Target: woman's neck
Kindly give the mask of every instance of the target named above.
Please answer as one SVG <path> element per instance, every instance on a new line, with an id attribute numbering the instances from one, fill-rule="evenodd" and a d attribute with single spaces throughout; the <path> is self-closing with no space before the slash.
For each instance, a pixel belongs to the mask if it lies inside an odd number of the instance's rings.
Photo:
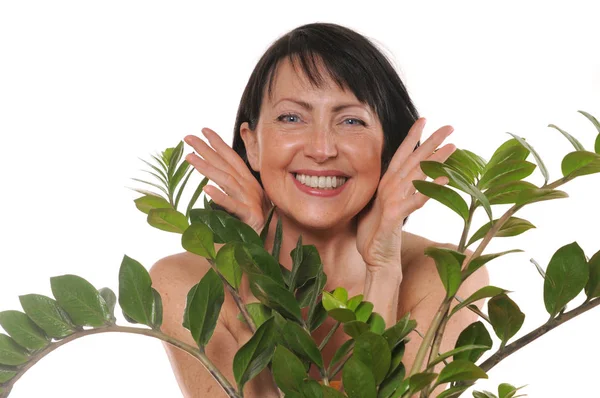
<path id="1" fill-rule="evenodd" d="M 320 256 L 327 279 L 326 291 L 340 286 L 346 288 L 350 294 L 357 294 L 362 292 L 366 275 L 366 266 L 356 248 L 356 226 L 354 220 L 342 225 L 338 225 L 334 228 L 325 230 L 307 229 L 287 217 L 282 216 L 283 234 L 279 262 L 290 271 L 292 267 L 290 252 L 296 247 L 299 236 L 302 235 L 302 245 L 314 245 L 317 249 Z M 279 216 L 276 211 L 271 222 L 266 240 L 265 247 L 268 251 L 272 251 L 277 222 Z"/>

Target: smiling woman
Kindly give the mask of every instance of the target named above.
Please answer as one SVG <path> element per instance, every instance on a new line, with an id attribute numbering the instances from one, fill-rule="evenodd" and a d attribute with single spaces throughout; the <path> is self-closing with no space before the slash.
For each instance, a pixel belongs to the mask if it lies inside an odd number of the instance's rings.
<path id="1" fill-rule="evenodd" d="M 198 152 L 185 157 L 197 170 L 221 188 L 206 186 L 204 190 L 219 206 L 261 232 L 271 206 L 277 206 L 266 239 L 268 251 L 276 232 L 275 221 L 281 220 L 283 229 L 282 254 L 290 253 L 301 235 L 304 243 L 315 245 L 321 257 L 327 278 L 326 290 L 343 286 L 351 296 L 362 294 L 390 326 L 409 311 L 421 332 L 426 331 L 446 292 L 437 279 L 435 263 L 423 254 L 426 246 L 456 247 L 405 232 L 403 228 L 409 214 L 422 207 L 429 198 L 417 191 L 411 181 L 427 179 L 419 165 L 422 160 L 445 161 L 456 148 L 452 143 L 439 147 L 454 129 L 450 126 L 443 126 L 420 145 L 425 119 L 420 118 L 399 76 L 385 56 L 365 37 L 347 28 L 335 24 L 315 23 L 298 27 L 277 40 L 262 56 L 251 75 L 241 99 L 236 120 L 232 149 L 211 129 L 202 130 L 210 146 L 200 138 L 190 135 L 185 140 Z M 204 258 L 188 253 L 179 253 L 160 260 L 150 269 L 154 285 L 163 297 L 165 310 L 164 332 L 193 345 L 193 340 L 181 323 L 187 292 L 211 268 Z M 237 318 L 237 309 L 231 296 L 226 295 L 223 310 L 206 353 L 231 381 L 233 355 L 252 335 Z M 219 388 L 211 376 L 200 364 L 175 348 L 165 345 L 182 391 L 186 397 L 202 397 Z M 448 326 L 440 347 L 444 352 L 452 348 L 459 333 L 477 317 L 466 309 L 459 312 Z M 278 393 L 266 369 L 245 387 L 245 397 L 275 397 Z M 324 361 L 328 364 L 336 351 L 349 337 L 339 328 L 322 349 Z M 483 266 L 458 291 L 465 298 L 489 281 Z M 411 369 L 420 340 L 413 331 L 403 359 L 406 368 Z M 335 323 L 330 318 L 312 335 L 319 344 Z M 239 292 L 246 303 L 255 301 L 245 275 Z M 292 269 L 290 256 L 282 255 L 279 260 L 285 268 Z M 437 178 L 434 183 L 447 184 L 447 178 Z M 312 367 L 310 375 L 319 379 L 319 373 Z M 445 389 L 441 384 L 434 393 Z"/>

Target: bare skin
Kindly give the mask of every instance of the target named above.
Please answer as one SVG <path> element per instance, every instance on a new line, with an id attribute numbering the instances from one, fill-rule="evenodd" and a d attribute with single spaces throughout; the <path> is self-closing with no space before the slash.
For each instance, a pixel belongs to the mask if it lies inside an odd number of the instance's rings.
<path id="1" fill-rule="evenodd" d="M 445 294 L 433 261 L 422 253 L 427 246 L 457 248 L 450 244 L 437 243 L 402 230 L 402 220 L 430 199 L 416 191 L 411 180 L 427 178 L 418 165 L 421 160 L 445 161 L 456 148 L 451 144 L 438 148 L 453 129 L 447 125 L 436 131 L 417 150 L 412 151 L 423 130 L 424 120 L 418 120 L 394 156 L 386 173 L 380 180 L 380 161 L 384 142 L 381 125 L 373 110 L 358 101 L 352 92 L 341 89 L 331 81 L 322 88 L 311 87 L 303 76 L 296 74 L 290 62 L 283 62 L 277 72 L 272 99 L 265 96 L 258 125 L 255 131 L 249 129 L 248 123 L 243 123 L 240 130 L 252 168 L 261 173 L 264 192 L 242 162 L 209 128 L 203 131 L 214 150 L 197 137 L 188 136 L 185 141 L 194 147 L 200 156 L 189 154 L 186 158 L 199 172 L 214 181 L 223 191 L 213 186 L 204 189 L 215 201 L 260 232 L 270 201 L 278 207 L 266 241 L 268 250 L 272 243 L 277 219 L 281 218 L 284 230 L 280 263 L 291 270 L 290 252 L 301 234 L 304 244 L 314 244 L 319 251 L 328 279 L 325 290 L 343 286 L 352 295 L 363 294 L 390 327 L 408 311 L 418 324 L 417 329 L 424 334 Z M 151 268 L 153 286 L 162 294 L 165 315 L 162 331 L 194 345 L 189 332 L 181 326 L 187 291 L 199 281 L 209 267 L 204 259 L 190 253 L 180 253 L 161 260 Z M 228 379 L 233 382 L 232 364 L 235 353 L 252 335 L 236 317 L 239 311 L 227 293 L 218 324 L 206 352 Z M 165 346 L 182 392 L 188 397 L 219 396 L 217 384 L 203 367 L 192 358 L 174 348 Z M 348 177 L 345 189 L 336 197 L 324 197 L 307 194 L 299 189 L 294 180 L 296 170 L 338 170 Z M 460 331 L 478 318 L 467 309 L 458 312 L 449 323 L 441 347 L 442 352 L 452 349 Z M 277 397 L 271 374 L 266 370 L 245 386 L 245 398 Z M 488 283 L 487 271 L 483 266 L 459 289 L 458 296 L 465 297 Z M 325 364 L 329 363 L 336 349 L 348 338 L 340 327 L 323 351 Z M 421 338 L 413 332 L 407 345 L 403 362 L 410 370 Z M 318 344 L 335 322 L 328 320 L 312 334 Z M 240 292 L 246 303 L 255 301 L 244 277 Z M 318 371 L 311 367 L 310 376 L 320 380 Z M 351 104 L 345 108 L 336 110 L 338 104 Z M 375 198 L 373 206 L 365 207 L 371 198 Z M 434 393 L 434 397 L 447 386 L 441 386 Z M 443 363 L 434 369 L 439 372 Z M 440 178 L 435 183 L 444 184 Z"/>

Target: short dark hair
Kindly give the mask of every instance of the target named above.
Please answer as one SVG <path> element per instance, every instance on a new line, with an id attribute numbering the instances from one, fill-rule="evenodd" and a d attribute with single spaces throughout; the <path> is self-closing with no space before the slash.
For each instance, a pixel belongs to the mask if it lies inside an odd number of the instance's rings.
<path id="1" fill-rule="evenodd" d="M 419 117 L 418 113 L 400 77 L 386 56 L 366 37 L 346 27 L 331 23 L 313 23 L 300 26 L 283 35 L 270 46 L 259 60 L 251 75 L 241 98 L 236 118 L 232 148 L 238 153 L 262 186 L 260 175 L 252 169 L 248 161 L 245 146 L 240 133 L 241 124 L 247 121 L 251 130 L 256 130 L 265 91 L 270 96 L 277 66 L 281 60 L 287 57 L 295 67 L 299 65 L 314 86 L 321 87 L 325 78 L 319 74 L 316 60 L 320 59 L 332 79 L 342 88 L 348 87 L 360 102 L 369 105 L 377 115 L 382 126 L 384 137 L 381 173 L 385 172 L 393 155 L 407 135 L 410 128 Z M 421 144 L 419 140 L 415 149 Z"/>

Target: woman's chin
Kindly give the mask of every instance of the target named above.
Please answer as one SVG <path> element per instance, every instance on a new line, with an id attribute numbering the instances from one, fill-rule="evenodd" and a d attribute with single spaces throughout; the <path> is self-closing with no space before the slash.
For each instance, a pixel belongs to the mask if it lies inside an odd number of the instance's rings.
<path id="1" fill-rule="evenodd" d="M 326 230 L 338 228 L 348 223 L 351 219 L 350 215 L 334 214 L 326 212 L 302 212 L 289 215 L 303 228 L 319 230 Z"/>

